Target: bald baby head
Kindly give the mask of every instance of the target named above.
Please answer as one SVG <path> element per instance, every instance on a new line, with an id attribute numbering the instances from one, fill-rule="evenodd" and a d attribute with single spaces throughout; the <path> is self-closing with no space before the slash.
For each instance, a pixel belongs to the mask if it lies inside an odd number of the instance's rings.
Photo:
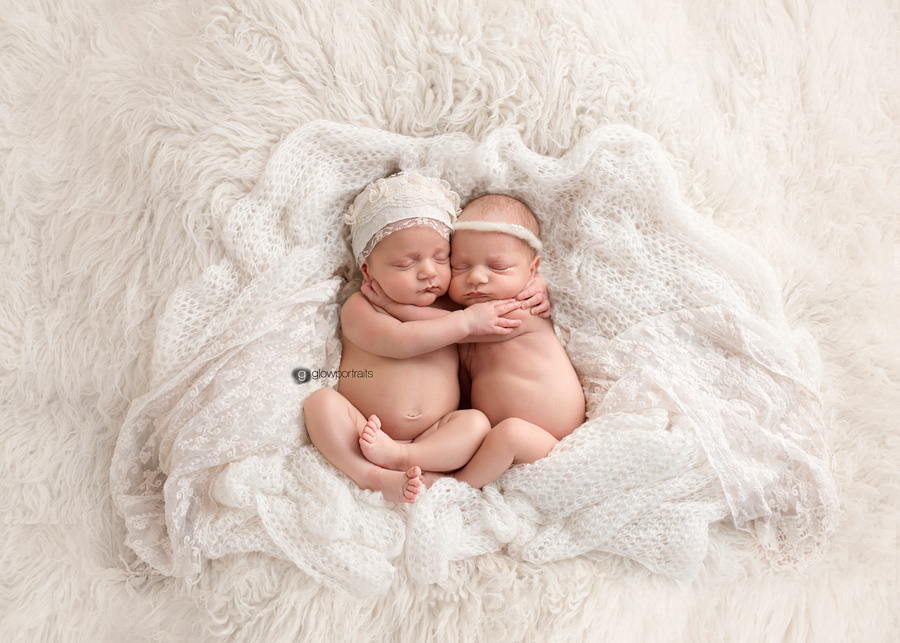
<path id="1" fill-rule="evenodd" d="M 522 226 L 532 232 L 535 236 L 539 236 L 539 225 L 534 215 L 526 205 L 517 199 L 505 195 L 495 194 L 490 194 L 478 198 L 470 202 L 463 210 L 459 217 L 459 221 L 482 221 L 513 224 Z"/>
<path id="2" fill-rule="evenodd" d="M 516 199 L 505 195 L 495 194 L 490 194 L 478 198 L 467 204 L 458 218 L 457 223 L 485 223 L 508 224 L 520 226 L 539 239 L 540 235 L 540 229 L 538 221 L 528 206 Z M 529 245 L 530 250 L 534 253 L 534 249 Z"/>

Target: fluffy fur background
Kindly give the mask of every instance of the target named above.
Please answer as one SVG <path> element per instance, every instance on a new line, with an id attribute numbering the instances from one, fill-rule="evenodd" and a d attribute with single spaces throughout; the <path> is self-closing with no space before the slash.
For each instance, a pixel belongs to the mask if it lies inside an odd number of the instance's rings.
<path id="1" fill-rule="evenodd" d="M 0 0 L 0 436 L 0 516 L 0 637 L 6 641 L 381 641 L 583 641 L 897 641 L 900 586 L 900 146 L 900 11 L 893 0 L 761 1 L 752 3 L 600 2 L 442 0 L 432 3 L 309 0 L 79 1 L 40 3 Z M 613 556 L 598 554 L 537 568 L 496 554 L 459 564 L 443 586 L 420 587 L 400 577 L 388 598 L 359 602 L 318 587 L 285 562 L 259 556 L 214 560 L 195 584 L 145 573 L 124 544 L 123 527 L 112 509 L 107 476 L 117 434 L 131 400 L 146 390 L 155 324 L 173 288 L 219 260 L 222 216 L 258 179 L 273 145 L 287 132 L 316 117 L 424 136 L 460 130 L 478 139 L 502 123 L 514 124 L 534 151 L 556 156 L 597 125 L 627 123 L 659 138 L 677 167 L 686 200 L 704 215 L 756 247 L 776 268 L 791 322 L 808 327 L 820 343 L 824 367 L 823 391 L 845 516 L 824 560 L 805 574 L 771 572 L 744 536 L 725 525 L 716 528 L 704 571 L 688 591 Z"/>

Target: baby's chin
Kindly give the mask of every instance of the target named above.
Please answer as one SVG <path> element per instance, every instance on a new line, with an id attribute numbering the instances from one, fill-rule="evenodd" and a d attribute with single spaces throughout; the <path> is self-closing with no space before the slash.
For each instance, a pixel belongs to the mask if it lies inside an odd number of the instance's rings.
<path id="1" fill-rule="evenodd" d="M 432 293 L 421 293 L 423 292 L 412 293 L 401 300 L 395 299 L 398 303 L 420 306 L 430 306 L 441 296 L 445 293 L 445 291 L 439 290 Z"/>
<path id="2" fill-rule="evenodd" d="M 451 292 L 449 296 L 451 300 L 458 304 L 467 307 L 479 303 L 494 301 L 499 301 L 507 299 L 514 299 L 518 292 L 511 294 L 495 293 L 485 294 L 484 296 L 471 298 L 464 294 L 455 294 Z"/>

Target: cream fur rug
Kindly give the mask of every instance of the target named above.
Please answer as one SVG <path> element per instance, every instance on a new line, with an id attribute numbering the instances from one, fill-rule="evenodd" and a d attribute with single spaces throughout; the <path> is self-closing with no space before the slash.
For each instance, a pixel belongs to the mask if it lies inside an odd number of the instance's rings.
<path id="1" fill-rule="evenodd" d="M 12 641 L 371 641 L 592 640 L 629 641 L 895 641 L 900 634 L 900 419 L 900 206 L 900 14 L 894 2 L 762 2 L 725 9 L 688 2 L 534 3 L 442 1 L 435 7 L 409 3 L 249 1 L 128 3 L 70 2 L 25 11 L 16 0 L 2 0 L 0 31 L 0 294 L 0 501 L 4 537 L 0 543 L 0 638 Z M 124 528 L 112 506 L 107 477 L 117 436 L 130 402 L 148 389 L 155 327 L 172 290 L 222 259 L 223 215 L 255 185 L 276 141 L 317 117 L 423 137 L 458 130 L 479 141 L 502 124 L 514 126 L 533 151 L 557 157 L 600 124 L 626 123 L 659 139 L 677 170 L 687 204 L 759 251 L 777 271 L 790 324 L 808 329 L 819 342 L 825 373 L 823 391 L 844 515 L 824 560 L 804 574 L 771 571 L 743 535 L 722 524 L 713 531 L 702 573 L 688 589 L 615 556 L 596 554 L 556 563 L 531 566 L 494 553 L 454 565 L 440 585 L 422 586 L 401 575 L 385 598 L 357 601 L 314 583 L 288 563 L 261 554 L 213 560 L 196 584 L 146 573 L 124 543 Z"/>

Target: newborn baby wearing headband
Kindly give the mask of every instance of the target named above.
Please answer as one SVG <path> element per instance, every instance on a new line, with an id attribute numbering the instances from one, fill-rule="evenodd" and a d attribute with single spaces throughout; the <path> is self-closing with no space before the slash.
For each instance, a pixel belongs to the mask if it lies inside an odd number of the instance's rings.
<path id="1" fill-rule="evenodd" d="M 513 464 L 533 462 L 547 455 L 556 443 L 583 423 L 585 416 L 585 397 L 576 373 L 549 320 L 522 310 L 513 310 L 505 316 L 522 322 L 508 333 L 469 338 L 458 345 L 463 373 L 470 381 L 472 407 L 484 413 L 493 427 L 478 450 L 467 465 L 451 475 L 478 488 L 494 480 Z M 504 301 L 516 295 L 535 274 L 540 262 L 541 243 L 538 238 L 538 223 L 530 209 L 518 200 L 502 195 L 488 195 L 472 201 L 460 215 L 452 236 L 450 298 L 470 310 L 487 302 Z M 400 319 L 420 319 L 425 315 L 439 315 L 447 312 L 392 305 L 375 293 L 366 295 L 381 303 Z M 429 485 L 437 476 L 427 472 L 423 478 Z"/>
<path id="2" fill-rule="evenodd" d="M 341 312 L 342 342 L 341 373 L 372 373 L 371 378 L 342 378 L 335 389 L 324 388 L 313 392 L 304 404 L 305 425 L 310 439 L 324 457 L 363 488 L 381 492 L 386 499 L 397 502 L 414 502 L 422 487 L 421 471 L 452 472 L 466 464 L 481 444 L 491 426 L 484 414 L 476 410 L 459 410 L 458 352 L 454 343 L 489 334 L 507 334 L 522 323 L 503 316 L 523 304 L 510 298 L 486 302 L 455 312 L 443 311 L 437 320 L 401 322 L 357 291 L 345 302 Z M 378 283 L 387 301 L 417 309 L 426 309 L 447 291 L 450 281 L 450 232 L 459 210 L 459 198 L 444 181 L 411 173 L 401 173 L 369 185 L 355 200 L 346 217 L 351 227 L 352 249 L 366 281 Z"/>
<path id="3" fill-rule="evenodd" d="M 504 336 L 479 337 L 459 346 L 461 365 L 471 382 L 471 406 L 485 413 L 493 428 L 469 463 L 454 476 L 478 488 L 492 481 L 513 464 L 533 462 L 547 455 L 556 443 L 583 423 L 585 418 L 585 397 L 577 375 L 549 320 L 518 310 L 507 315 L 523 323 Z M 502 300 L 517 292 L 535 273 L 540 263 L 541 243 L 538 238 L 539 225 L 531 210 L 522 202 L 504 195 L 487 195 L 469 203 L 458 219 L 451 242 L 451 268 L 450 299 L 468 308 L 483 302 Z"/>

